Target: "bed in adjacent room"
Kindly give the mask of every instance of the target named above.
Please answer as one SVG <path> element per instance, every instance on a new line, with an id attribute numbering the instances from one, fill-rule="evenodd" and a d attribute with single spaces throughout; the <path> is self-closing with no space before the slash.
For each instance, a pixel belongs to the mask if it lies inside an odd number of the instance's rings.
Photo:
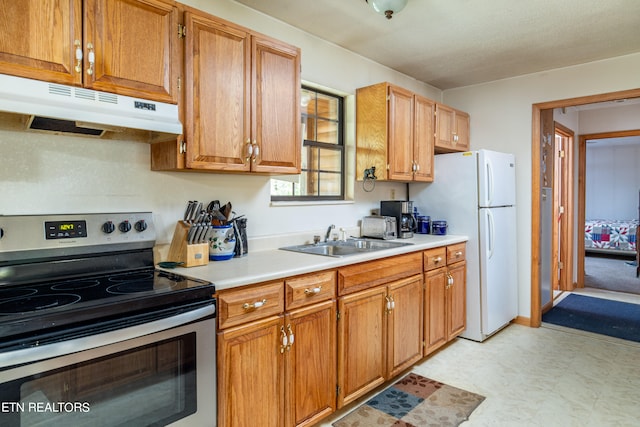
<path id="1" fill-rule="evenodd" d="M 610 220 L 596 219 L 594 220 L 586 220 L 585 225 L 585 250 L 593 252 L 602 252 L 616 254 L 635 255 L 637 250 L 636 230 L 639 226 L 639 220 Z"/>

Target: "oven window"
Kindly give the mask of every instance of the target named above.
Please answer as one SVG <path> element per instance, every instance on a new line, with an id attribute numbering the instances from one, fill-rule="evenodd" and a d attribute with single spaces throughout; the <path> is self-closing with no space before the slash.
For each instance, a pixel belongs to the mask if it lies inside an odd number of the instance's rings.
<path id="1" fill-rule="evenodd" d="M 0 413 L 0 426 L 88 426 L 92 427 L 121 426 L 162 426 L 185 417 L 196 412 L 196 333 L 191 333 L 177 337 L 46 372 L 19 379 L 3 385 L 17 397 L 12 411 Z"/>

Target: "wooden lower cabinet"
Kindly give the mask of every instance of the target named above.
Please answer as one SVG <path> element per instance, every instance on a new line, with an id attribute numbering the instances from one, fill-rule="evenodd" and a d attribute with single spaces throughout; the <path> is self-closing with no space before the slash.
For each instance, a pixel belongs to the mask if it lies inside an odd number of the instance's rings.
<path id="1" fill-rule="evenodd" d="M 336 301 L 331 300 L 298 309 L 279 316 L 274 316 L 218 332 L 218 426 L 243 426 L 262 427 L 311 425 L 335 411 L 336 345 Z"/>
<path id="2" fill-rule="evenodd" d="M 465 260 L 454 264 L 425 272 L 425 285 L 424 298 L 425 302 L 424 323 L 424 335 L 425 339 L 424 356 L 430 354 L 459 335 L 466 328 L 466 265 Z"/>
<path id="3" fill-rule="evenodd" d="M 312 425 L 335 411 L 336 401 L 336 301 L 332 300 L 306 307 L 288 313 L 285 318 L 285 328 L 288 333 L 293 333 L 294 339 L 285 355 L 285 362 L 286 384 L 285 391 L 287 411 L 286 426 L 307 426 Z"/>
<path id="4" fill-rule="evenodd" d="M 340 320 L 338 324 L 338 408 L 342 407 L 372 390 L 422 358 L 422 299 L 423 275 L 419 274 L 367 290 L 344 296 L 339 299 Z"/>
<path id="5" fill-rule="evenodd" d="M 284 369 L 284 357 L 280 351 L 281 331 L 284 326 L 284 316 L 280 315 L 253 322 L 219 332 L 217 345 L 218 381 L 218 427 L 234 426 L 271 427 L 282 425 L 285 418 Z"/>
<path id="6" fill-rule="evenodd" d="M 462 261 L 448 266 L 449 273 L 451 277 L 451 285 L 448 289 L 447 309 L 448 311 L 448 326 L 447 331 L 449 340 L 453 339 L 463 332 L 466 327 L 466 262 Z"/>
<path id="7" fill-rule="evenodd" d="M 372 289 L 359 292 L 339 298 L 338 305 L 340 316 L 338 323 L 338 408 L 342 407 L 385 382 L 386 352 L 387 324 L 385 316 L 387 290 L 385 286 L 379 286 Z"/>

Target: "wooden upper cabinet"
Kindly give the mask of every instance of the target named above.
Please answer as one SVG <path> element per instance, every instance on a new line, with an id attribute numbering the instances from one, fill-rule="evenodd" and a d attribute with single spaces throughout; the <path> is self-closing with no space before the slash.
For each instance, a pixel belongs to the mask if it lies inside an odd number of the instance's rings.
<path id="1" fill-rule="evenodd" d="M 435 151 L 439 153 L 468 151 L 470 147 L 469 134 L 470 118 L 468 114 L 442 104 L 436 104 L 436 114 Z"/>
<path id="2" fill-rule="evenodd" d="M 388 150 L 389 172 L 389 179 L 394 180 L 407 181 L 411 181 L 413 177 L 414 155 L 413 151 L 414 129 L 414 104 L 413 93 L 397 87 L 389 86 L 388 91 L 388 100 L 389 104 L 388 111 Z"/>
<path id="3" fill-rule="evenodd" d="M 177 103 L 177 57 L 174 53 L 178 42 L 177 35 L 178 12 L 173 1 L 153 0 L 28 0 L 21 1 L 0 0 L 0 20 L 3 24 L 0 30 L 0 72 L 13 75 L 57 83 L 75 85 L 115 93 L 159 101 Z"/>
<path id="4" fill-rule="evenodd" d="M 84 87 L 136 97 L 177 104 L 178 96 L 177 82 L 179 62 L 176 52 L 178 44 L 178 10 L 173 1 L 153 0 L 85 0 L 84 21 Z M 92 53 L 95 58 L 95 64 L 90 64 Z"/>
<path id="5" fill-rule="evenodd" d="M 193 169 L 204 169 L 230 171 L 250 171 L 248 151 L 250 129 L 251 93 L 250 66 L 251 45 L 250 34 L 241 28 L 219 21 L 207 16 L 186 12 L 185 16 L 186 36 L 185 61 L 185 134 L 187 145 L 186 167 Z"/>
<path id="6" fill-rule="evenodd" d="M 189 169 L 232 172 L 299 173 L 301 165 L 300 104 L 300 50 L 288 44 L 253 33 L 247 29 L 204 13 L 185 12 L 186 39 L 185 52 L 185 121 L 186 155 L 184 167 Z M 167 166 L 159 165 L 156 169 L 181 168 L 179 161 Z"/>
<path id="7" fill-rule="evenodd" d="M 252 42 L 252 91 L 253 95 L 252 114 L 252 150 L 251 169 L 256 172 L 289 173 L 301 173 L 301 149 L 302 145 L 300 99 L 301 82 L 300 77 L 300 49 L 287 44 L 264 36 L 255 35 Z"/>
<path id="8" fill-rule="evenodd" d="M 357 89 L 356 116 L 357 168 L 358 178 L 362 178 L 364 170 L 376 166 L 376 177 L 381 180 L 408 181 L 433 181 L 434 115 L 435 102 L 404 89 L 387 83 L 380 83 L 372 86 Z"/>
<path id="9" fill-rule="evenodd" d="M 418 95 L 414 95 L 414 124 L 415 132 L 413 149 L 415 162 L 414 173 L 414 181 L 432 182 L 434 178 L 434 149 L 435 109 L 436 103 L 429 99 Z"/>
<path id="10" fill-rule="evenodd" d="M 64 84 L 82 85 L 82 73 L 75 71 L 75 42 L 82 43 L 82 0 L 0 0 L 0 69 L 0 73 Z"/>

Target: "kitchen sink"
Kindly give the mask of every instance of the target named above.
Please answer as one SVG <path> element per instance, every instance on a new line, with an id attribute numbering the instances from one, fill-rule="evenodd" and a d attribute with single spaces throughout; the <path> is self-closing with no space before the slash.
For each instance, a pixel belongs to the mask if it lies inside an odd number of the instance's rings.
<path id="1" fill-rule="evenodd" d="M 335 257 L 340 257 L 360 254 L 412 245 L 412 243 L 369 239 L 349 239 L 345 241 L 334 241 L 322 242 L 314 244 L 308 244 L 291 246 L 278 248 L 284 250 L 319 255 Z"/>

